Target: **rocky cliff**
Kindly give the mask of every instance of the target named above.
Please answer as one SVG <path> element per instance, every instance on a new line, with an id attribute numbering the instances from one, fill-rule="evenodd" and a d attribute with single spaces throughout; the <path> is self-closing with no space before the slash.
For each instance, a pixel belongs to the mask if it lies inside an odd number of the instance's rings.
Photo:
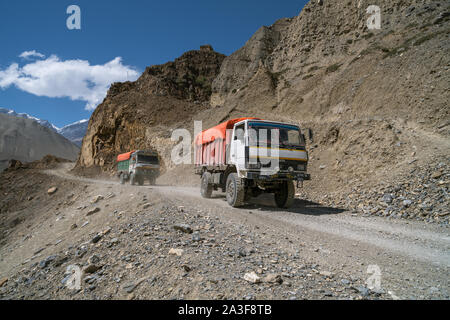
<path id="1" fill-rule="evenodd" d="M 281 19 L 271 26 L 260 28 L 244 47 L 234 53 L 224 61 L 220 73 L 213 83 L 212 104 L 229 107 L 236 111 L 258 111 L 273 112 L 304 120 L 326 118 L 353 119 L 371 116 L 396 117 L 418 122 L 423 121 L 433 127 L 440 125 L 443 119 L 448 119 L 448 104 L 449 24 L 449 1 L 403 1 L 399 0 L 353 1 L 325 1 L 311 1 L 305 6 L 300 15 L 292 19 Z M 370 16 L 366 11 L 370 4 L 380 7 L 381 29 L 368 30 L 367 21 Z"/>
<path id="2" fill-rule="evenodd" d="M 87 133 L 84 139 L 78 164 L 79 167 L 86 167 L 99 166 L 107 170 L 114 164 L 113 160 L 118 153 L 136 149 L 156 148 L 163 156 L 167 155 L 171 145 L 170 139 L 170 129 L 188 123 L 196 113 L 209 107 L 209 101 L 212 89 L 211 84 L 219 72 L 223 60 L 225 56 L 214 51 L 211 46 L 206 45 L 197 50 L 187 52 L 172 62 L 161 65 L 148 67 L 138 80 L 134 82 L 116 83 L 112 85 L 105 99 L 94 112 L 90 120 Z"/>

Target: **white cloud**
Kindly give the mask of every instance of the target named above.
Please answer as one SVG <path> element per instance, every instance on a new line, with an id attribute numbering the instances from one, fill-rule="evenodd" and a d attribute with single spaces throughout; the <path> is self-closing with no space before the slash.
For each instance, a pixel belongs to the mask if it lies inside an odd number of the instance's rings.
<path id="1" fill-rule="evenodd" d="M 42 58 L 46 58 L 44 57 L 46 56 L 40 53 L 35 50 L 31 50 L 33 51 L 26 51 L 20 54 L 19 57 L 23 58 L 28 60 L 29 59 L 32 57 Z"/>
<path id="2" fill-rule="evenodd" d="M 122 58 L 118 57 L 102 65 L 91 65 L 87 60 L 61 60 L 56 55 L 52 55 L 46 59 L 34 61 L 22 66 L 16 63 L 12 63 L 9 67 L 4 70 L 0 69 L 0 88 L 5 89 L 12 85 L 26 92 L 39 96 L 44 96 L 54 98 L 60 98 L 67 97 L 73 100 L 77 100 L 86 101 L 86 109 L 91 110 L 95 109 L 97 105 L 101 103 L 104 98 L 111 83 L 136 80 L 139 74 L 135 68 L 128 66 L 122 64 Z"/>

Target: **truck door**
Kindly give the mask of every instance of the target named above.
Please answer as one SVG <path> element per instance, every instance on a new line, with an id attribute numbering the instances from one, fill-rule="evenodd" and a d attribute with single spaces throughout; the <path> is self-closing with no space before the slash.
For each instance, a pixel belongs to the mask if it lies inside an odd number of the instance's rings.
<path id="1" fill-rule="evenodd" d="M 244 123 L 235 127 L 233 135 L 233 139 L 231 149 L 231 158 L 236 166 L 238 171 L 244 169 L 245 169 L 245 123 Z"/>
<path id="2" fill-rule="evenodd" d="M 133 173 L 135 170 L 137 159 L 137 155 L 135 154 L 133 155 L 132 155 L 130 163 L 130 173 Z"/>

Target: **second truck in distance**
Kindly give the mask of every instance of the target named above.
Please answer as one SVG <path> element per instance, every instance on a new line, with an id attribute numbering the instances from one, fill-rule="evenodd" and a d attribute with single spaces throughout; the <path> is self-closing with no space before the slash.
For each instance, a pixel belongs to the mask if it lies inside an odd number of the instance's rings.
<path id="1" fill-rule="evenodd" d="M 144 184 L 145 180 L 149 180 L 150 185 L 154 185 L 156 180 L 160 173 L 160 161 L 157 152 L 153 151 L 133 151 L 118 155 L 117 160 L 117 173 L 120 179 L 120 183 L 123 184 L 128 181 L 130 181 L 131 185 L 139 184 L 141 186 Z"/>

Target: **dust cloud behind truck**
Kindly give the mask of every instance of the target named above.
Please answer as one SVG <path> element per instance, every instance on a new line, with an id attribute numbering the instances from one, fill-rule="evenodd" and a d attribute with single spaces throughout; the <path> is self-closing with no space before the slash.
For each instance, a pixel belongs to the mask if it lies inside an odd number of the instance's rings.
<path id="1" fill-rule="evenodd" d="M 304 137 L 298 125 L 264 120 L 256 118 L 237 118 L 220 124 L 197 135 L 195 139 L 195 173 L 201 176 L 201 195 L 206 198 L 210 198 L 213 191 L 220 189 L 226 193 L 227 201 L 231 206 L 236 207 L 244 205 L 250 198 L 258 196 L 263 193 L 273 193 L 275 202 L 279 208 L 288 208 L 292 205 L 295 194 L 294 180 L 299 184 L 305 180 L 310 180 L 310 176 L 307 172 L 308 157 Z"/>

